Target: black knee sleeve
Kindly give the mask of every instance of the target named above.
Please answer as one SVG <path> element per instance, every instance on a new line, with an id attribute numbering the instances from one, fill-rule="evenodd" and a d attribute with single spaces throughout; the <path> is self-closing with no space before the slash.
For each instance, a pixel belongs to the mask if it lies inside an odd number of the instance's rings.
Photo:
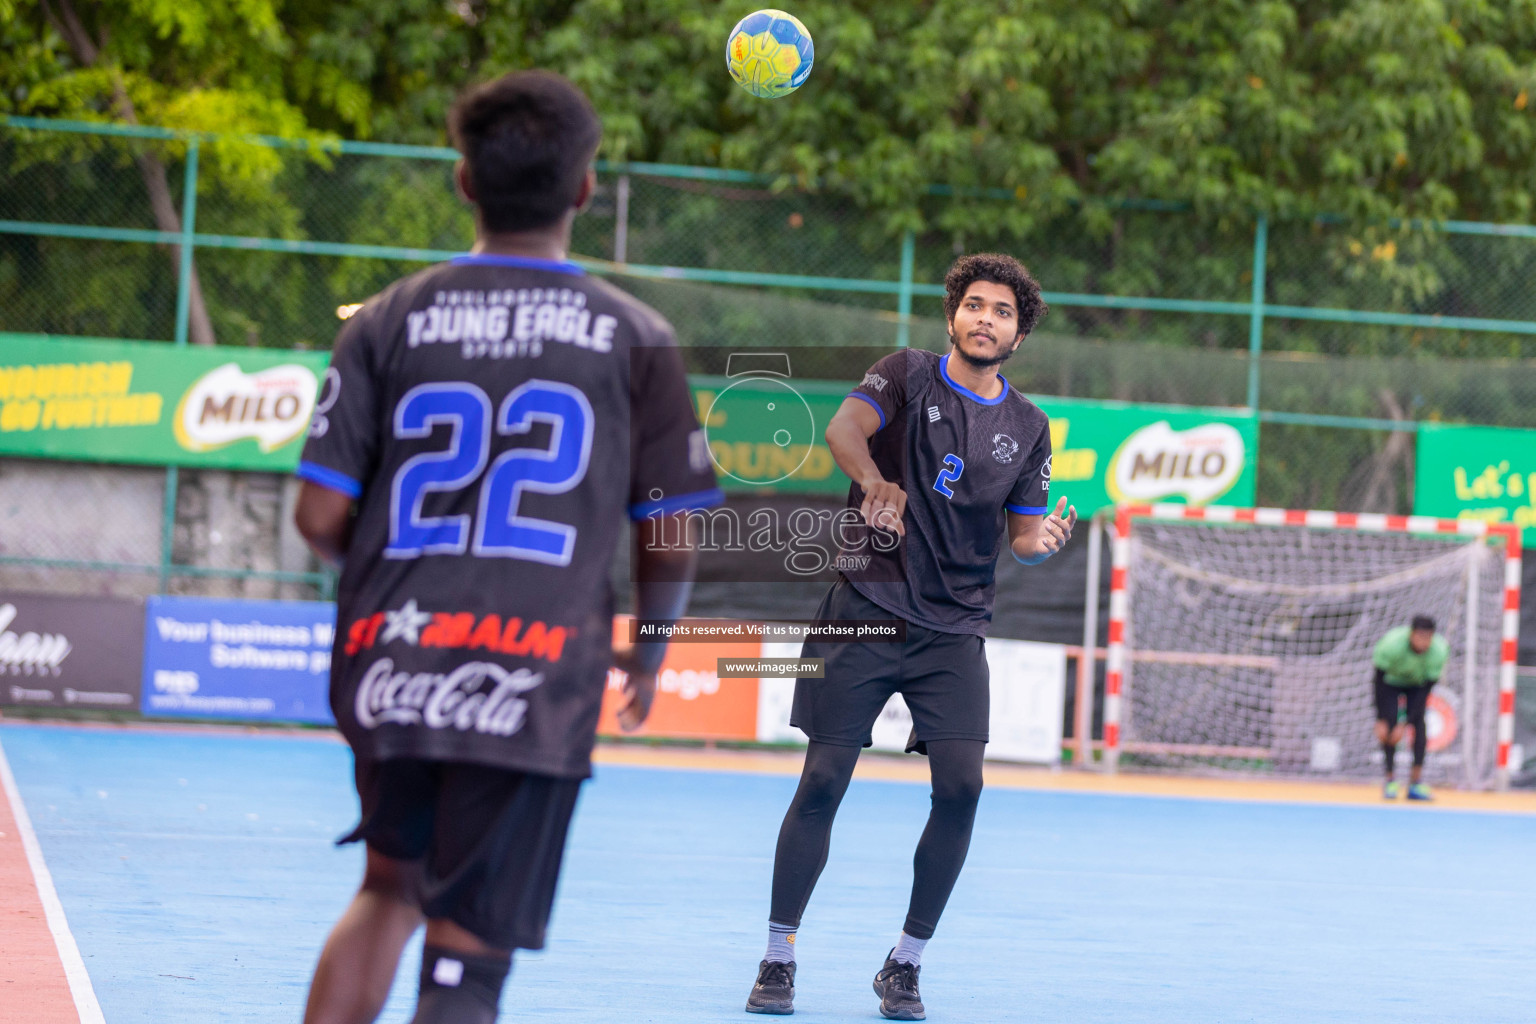
<path id="1" fill-rule="evenodd" d="M 429 945 L 424 948 L 419 987 L 418 1007 L 411 1024 L 495 1024 L 501 990 L 510 971 L 511 960 L 485 956 L 472 956 Z"/>
<path id="2" fill-rule="evenodd" d="M 980 764 L 973 765 L 961 765 L 953 774 L 945 776 L 936 772 L 932 780 L 931 803 L 937 808 L 942 808 L 943 812 L 958 816 L 973 815 L 983 788 L 983 775 Z"/>

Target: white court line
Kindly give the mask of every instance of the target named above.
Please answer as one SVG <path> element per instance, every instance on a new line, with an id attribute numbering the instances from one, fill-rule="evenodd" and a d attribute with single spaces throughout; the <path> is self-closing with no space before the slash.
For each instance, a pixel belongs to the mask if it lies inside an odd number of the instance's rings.
<path id="1" fill-rule="evenodd" d="M 69 986 L 81 1024 L 106 1024 L 86 968 L 68 924 L 36 836 L 3 749 L 0 744 L 0 787 L 8 799 L 34 880 Z"/>

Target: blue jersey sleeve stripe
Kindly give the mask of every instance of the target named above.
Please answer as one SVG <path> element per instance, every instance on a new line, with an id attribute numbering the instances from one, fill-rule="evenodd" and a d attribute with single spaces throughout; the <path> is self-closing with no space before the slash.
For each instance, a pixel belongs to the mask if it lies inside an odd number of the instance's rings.
<path id="1" fill-rule="evenodd" d="M 1005 508 L 1009 511 L 1017 514 L 1026 515 L 1037 515 L 1046 513 L 1048 510 L 1048 506 L 1025 506 L 1009 504 L 1005 504 Z"/>
<path id="2" fill-rule="evenodd" d="M 361 496 L 363 488 L 360 482 L 340 472 L 312 462 L 301 461 L 296 471 L 297 476 L 333 490 L 355 499 Z"/>
<path id="3" fill-rule="evenodd" d="M 866 402 L 878 412 L 880 419 L 880 428 L 883 429 L 886 423 L 886 418 L 883 410 L 879 404 L 872 398 L 868 395 L 858 391 L 854 391 L 845 396 L 861 399 Z"/>
<path id="4" fill-rule="evenodd" d="M 714 489 L 675 496 L 654 501 L 630 505 L 629 512 L 631 519 L 638 521 L 652 516 L 670 514 L 675 512 L 700 510 L 714 507 L 724 503 L 725 497 L 721 488 Z"/>

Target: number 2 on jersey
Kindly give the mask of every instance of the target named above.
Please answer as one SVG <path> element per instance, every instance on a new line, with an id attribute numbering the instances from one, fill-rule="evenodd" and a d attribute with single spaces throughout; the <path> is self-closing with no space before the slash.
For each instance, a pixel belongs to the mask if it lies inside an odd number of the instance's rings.
<path id="1" fill-rule="evenodd" d="M 946 454 L 943 462 L 943 466 L 932 488 L 948 498 L 954 498 L 954 492 L 949 485 L 959 480 L 964 470 L 964 461 L 954 454 Z"/>
<path id="2" fill-rule="evenodd" d="M 572 490 L 584 477 L 589 464 L 594 416 L 585 394 L 565 383 L 530 379 L 507 396 L 493 422 L 497 434 L 507 436 L 528 432 L 536 421 L 550 424 L 548 447 L 514 449 L 498 456 L 481 485 L 473 542 L 475 555 L 521 558 L 556 565 L 569 565 L 577 536 L 574 526 L 516 514 L 523 491 L 553 494 Z M 451 424 L 452 433 L 447 450 L 417 454 L 402 464 L 391 485 L 390 540 L 384 554 L 392 558 L 413 558 L 428 554 L 461 554 L 469 547 L 470 515 L 423 516 L 422 503 L 426 493 L 461 490 L 479 477 L 488 460 L 492 423 L 490 398 L 474 384 L 456 382 L 419 385 L 407 393 L 396 407 L 393 425 L 397 439 L 427 438 L 436 425 Z"/>

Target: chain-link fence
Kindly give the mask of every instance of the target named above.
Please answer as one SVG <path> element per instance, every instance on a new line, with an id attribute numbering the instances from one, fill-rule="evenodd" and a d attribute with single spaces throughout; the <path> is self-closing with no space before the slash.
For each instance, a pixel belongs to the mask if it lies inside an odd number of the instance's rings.
<path id="1" fill-rule="evenodd" d="M 1257 500 L 1273 505 L 1401 512 L 1412 510 L 1414 431 L 1425 420 L 1536 427 L 1536 297 L 1525 283 L 1536 256 L 1536 229 L 1515 225 L 1216 222 L 1170 203 L 1096 203 L 1040 215 L 1013 193 L 968 193 L 965 226 L 903 233 L 845 198 L 730 170 L 631 164 L 600 167 L 598 196 L 575 226 L 574 252 L 667 314 L 690 347 L 757 337 L 817 346 L 827 367 L 844 377 L 863 368 L 837 365 L 840 346 L 943 345 L 942 275 L 956 253 L 992 247 L 1020 255 L 1044 285 L 1052 313 L 1005 369 L 1020 390 L 1047 395 L 1257 408 L 1261 423 Z M 453 151 L 416 147 L 182 135 L 170 131 L 13 118 L 0 122 L 0 331 L 324 350 L 338 327 L 337 312 L 404 274 L 469 246 L 472 216 L 452 190 Z M 234 587 L 247 571 L 264 586 L 316 588 L 324 581 L 266 507 L 282 510 L 282 485 L 212 481 L 216 475 L 120 470 L 139 516 L 161 526 L 90 549 L 58 531 L 0 536 L 0 558 L 36 560 L 55 574 L 68 561 L 133 566 L 146 586 Z M 238 528 L 208 526 L 219 493 L 237 493 L 246 507 Z M 930 225 L 955 220 L 954 190 L 934 185 L 925 201 Z M 235 553 L 222 539 L 234 529 L 290 554 Z M 191 265 L 180 262 L 180 242 L 192 243 Z M 12 516 L 47 518 L 48 510 L 11 511 Z"/>

